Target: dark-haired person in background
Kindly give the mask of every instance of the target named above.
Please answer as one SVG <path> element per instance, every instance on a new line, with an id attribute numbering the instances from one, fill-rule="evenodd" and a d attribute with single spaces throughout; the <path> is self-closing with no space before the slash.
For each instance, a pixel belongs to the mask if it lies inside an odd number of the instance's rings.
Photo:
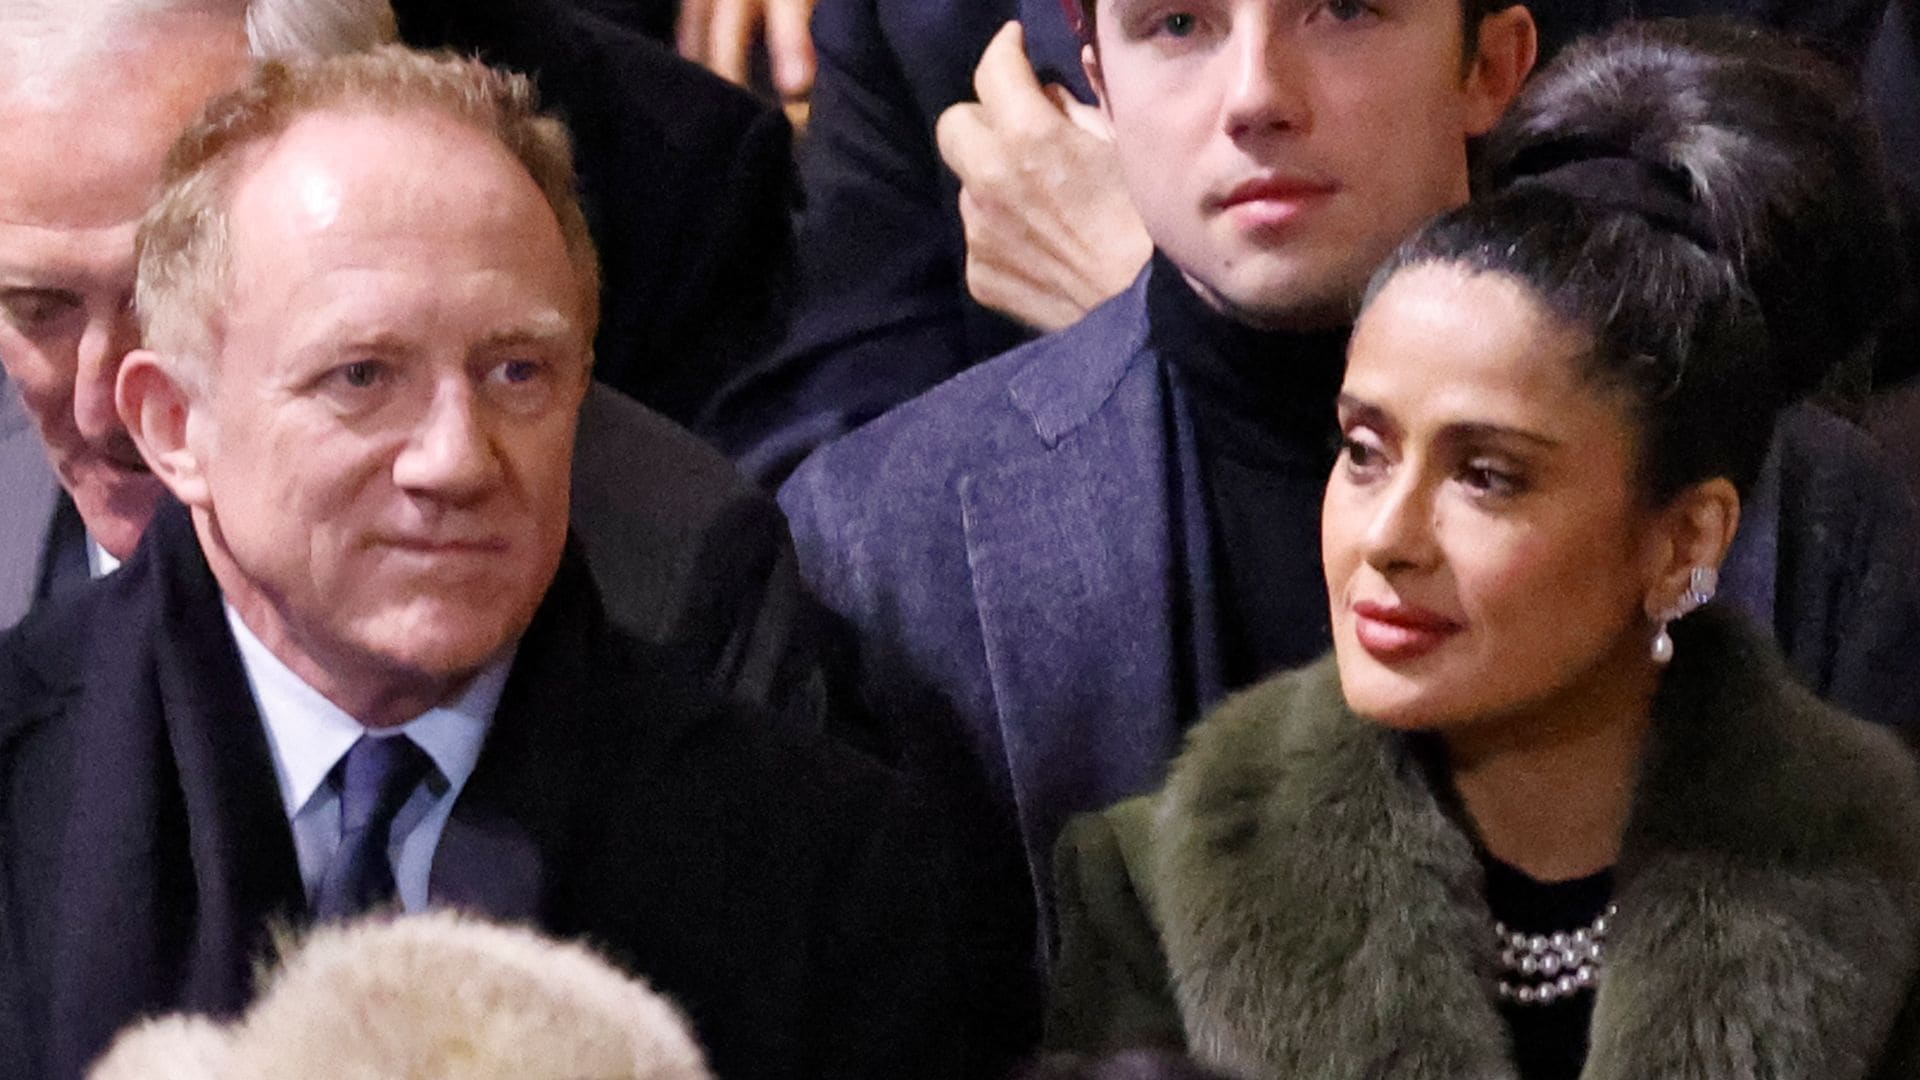
<path id="1" fill-rule="evenodd" d="M 1493 136 L 1520 145 L 1501 190 L 1424 228 L 1377 275 L 1354 332 L 1339 408 L 1344 448 L 1325 495 L 1324 558 L 1335 634 L 1332 658 L 1238 696 L 1197 727 L 1162 793 L 1078 820 L 1061 840 L 1061 938 L 1049 1038 L 1071 1049 L 1172 1043 L 1235 1075 L 1419 1080 L 1775 1076 L 1892 1080 L 1920 1066 L 1920 768 L 1896 735 L 1820 702 L 1796 684 L 1765 630 L 1710 602 L 1778 411 L 1802 379 L 1740 268 L 1772 224 L 1754 219 L 1776 185 L 1818 184 L 1828 164 L 1805 122 L 1834 109 L 1818 61 L 1751 32 L 1675 23 L 1629 28 L 1569 50 L 1517 107 L 1523 118 L 1553 113 L 1575 130 L 1611 130 L 1621 143 L 1547 142 L 1523 127 Z M 1797 240 L 1820 274 L 1819 246 L 1859 242 L 1858 227 Z M 1846 159 L 1848 128 L 1829 126 L 1827 151 Z"/>

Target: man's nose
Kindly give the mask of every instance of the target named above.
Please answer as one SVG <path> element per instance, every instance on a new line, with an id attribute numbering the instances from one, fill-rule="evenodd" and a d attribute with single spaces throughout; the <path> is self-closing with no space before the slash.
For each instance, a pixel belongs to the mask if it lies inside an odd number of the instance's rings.
<path id="1" fill-rule="evenodd" d="M 471 500 L 484 494 L 499 482 L 503 474 L 499 450 L 483 404 L 465 380 L 449 380 L 437 387 L 433 398 L 394 463 L 395 485 L 411 493 L 452 501 Z"/>
<path id="2" fill-rule="evenodd" d="M 114 402 L 118 372 L 126 355 L 140 344 L 139 329 L 130 302 L 122 302 L 110 311 L 91 316 L 78 341 L 73 408 L 77 431 L 90 443 L 99 444 L 115 439 L 125 433 Z"/>
<path id="3" fill-rule="evenodd" d="M 1244 14 L 1235 21 L 1226 50 L 1221 53 L 1220 62 L 1226 65 L 1227 86 L 1221 118 L 1228 135 L 1236 139 L 1304 130 L 1311 120 L 1305 57 L 1280 21 L 1285 17 L 1271 8 L 1278 5 L 1259 5 L 1266 10 Z"/>

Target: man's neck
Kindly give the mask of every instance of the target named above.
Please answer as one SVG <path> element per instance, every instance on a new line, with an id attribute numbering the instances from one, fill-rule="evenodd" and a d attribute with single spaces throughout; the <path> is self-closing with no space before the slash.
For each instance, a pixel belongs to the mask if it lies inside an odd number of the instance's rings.
<path id="1" fill-rule="evenodd" d="M 228 606 L 264 648 L 301 681 L 370 730 L 397 727 L 460 695 L 486 663 L 472 671 L 444 674 L 407 669 L 342 647 L 324 647 L 284 618 L 269 596 L 253 585 L 222 546 L 201 530 L 200 545 Z"/>

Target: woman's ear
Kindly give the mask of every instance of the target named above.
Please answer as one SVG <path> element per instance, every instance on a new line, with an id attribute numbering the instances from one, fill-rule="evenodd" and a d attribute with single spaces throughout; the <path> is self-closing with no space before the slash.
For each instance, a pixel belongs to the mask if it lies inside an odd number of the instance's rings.
<path id="1" fill-rule="evenodd" d="M 1740 517 L 1740 498 L 1733 484 L 1724 477 L 1716 477 L 1686 488 L 1658 513 L 1656 522 L 1657 536 L 1651 547 L 1650 585 L 1645 603 L 1648 616 L 1656 618 L 1679 607 L 1695 583 L 1694 572 L 1702 568 L 1717 573 L 1736 535 Z"/>
<path id="2" fill-rule="evenodd" d="M 203 408 L 200 391 L 179 371 L 179 362 L 142 348 L 129 353 L 122 364 L 116 384 L 116 407 L 121 419 L 151 470 L 181 501 L 191 507 L 204 508 L 208 502 L 208 491 L 199 451 L 190 437 L 195 412 Z"/>

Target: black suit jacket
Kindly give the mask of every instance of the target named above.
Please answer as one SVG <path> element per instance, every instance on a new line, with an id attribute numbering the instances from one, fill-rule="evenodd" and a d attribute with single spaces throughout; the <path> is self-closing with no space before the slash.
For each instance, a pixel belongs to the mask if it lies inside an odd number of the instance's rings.
<path id="1" fill-rule="evenodd" d="M 800 220 L 802 291 L 785 339 L 764 369 L 727 391 L 710 427 L 751 476 L 775 486 L 808 451 L 1025 338 L 1028 331 L 973 302 L 965 287 L 965 241 L 957 209 L 958 181 L 940 160 L 933 128 L 947 106 L 973 98 L 972 74 L 989 40 L 1006 21 L 1020 19 L 1026 27 L 1029 54 L 1043 78 L 1063 82 L 1090 101 L 1075 40 L 1056 0 L 820 0 L 812 22 L 819 68 L 800 166 L 806 204 Z"/>
<path id="2" fill-rule="evenodd" d="M 790 129 L 783 114 L 748 93 L 677 57 L 659 43 L 565 0 L 395 0 L 402 37 L 416 47 L 448 47 L 534 77 L 545 105 L 566 120 L 574 138 L 582 196 L 604 270 L 602 322 L 596 342 L 596 376 L 683 424 L 692 422 L 721 386 L 762 359 L 778 334 L 794 278 L 791 212 L 796 196 Z"/>
<path id="3" fill-rule="evenodd" d="M 596 384 L 582 403 L 571 487 L 571 522 L 611 621 L 647 641 L 679 649 L 702 667 L 709 684 L 731 696 L 805 728 L 818 729 L 823 721 L 816 608 L 801 583 L 785 519 L 769 494 L 742 478 L 719 452 L 672 422 L 612 390 Z"/>
<path id="4" fill-rule="evenodd" d="M 785 736 L 706 693 L 675 655 L 608 629 L 585 573 L 571 555 L 521 645 L 492 731 L 437 849 L 429 890 L 437 902 L 530 922 L 557 935 L 588 938 L 685 1007 L 721 1078 L 946 1076 L 953 1048 L 944 1032 L 952 1014 L 937 844 L 896 779 L 852 753 Z M 302 922 L 305 902 L 265 738 L 213 581 L 184 510 L 171 506 L 152 526 L 139 554 L 120 572 L 65 605 L 40 608 L 0 643 L 0 1076 L 74 1080 L 121 1026 L 145 1013 L 179 1009 L 228 1015 L 244 1007 L 271 925 Z"/>

